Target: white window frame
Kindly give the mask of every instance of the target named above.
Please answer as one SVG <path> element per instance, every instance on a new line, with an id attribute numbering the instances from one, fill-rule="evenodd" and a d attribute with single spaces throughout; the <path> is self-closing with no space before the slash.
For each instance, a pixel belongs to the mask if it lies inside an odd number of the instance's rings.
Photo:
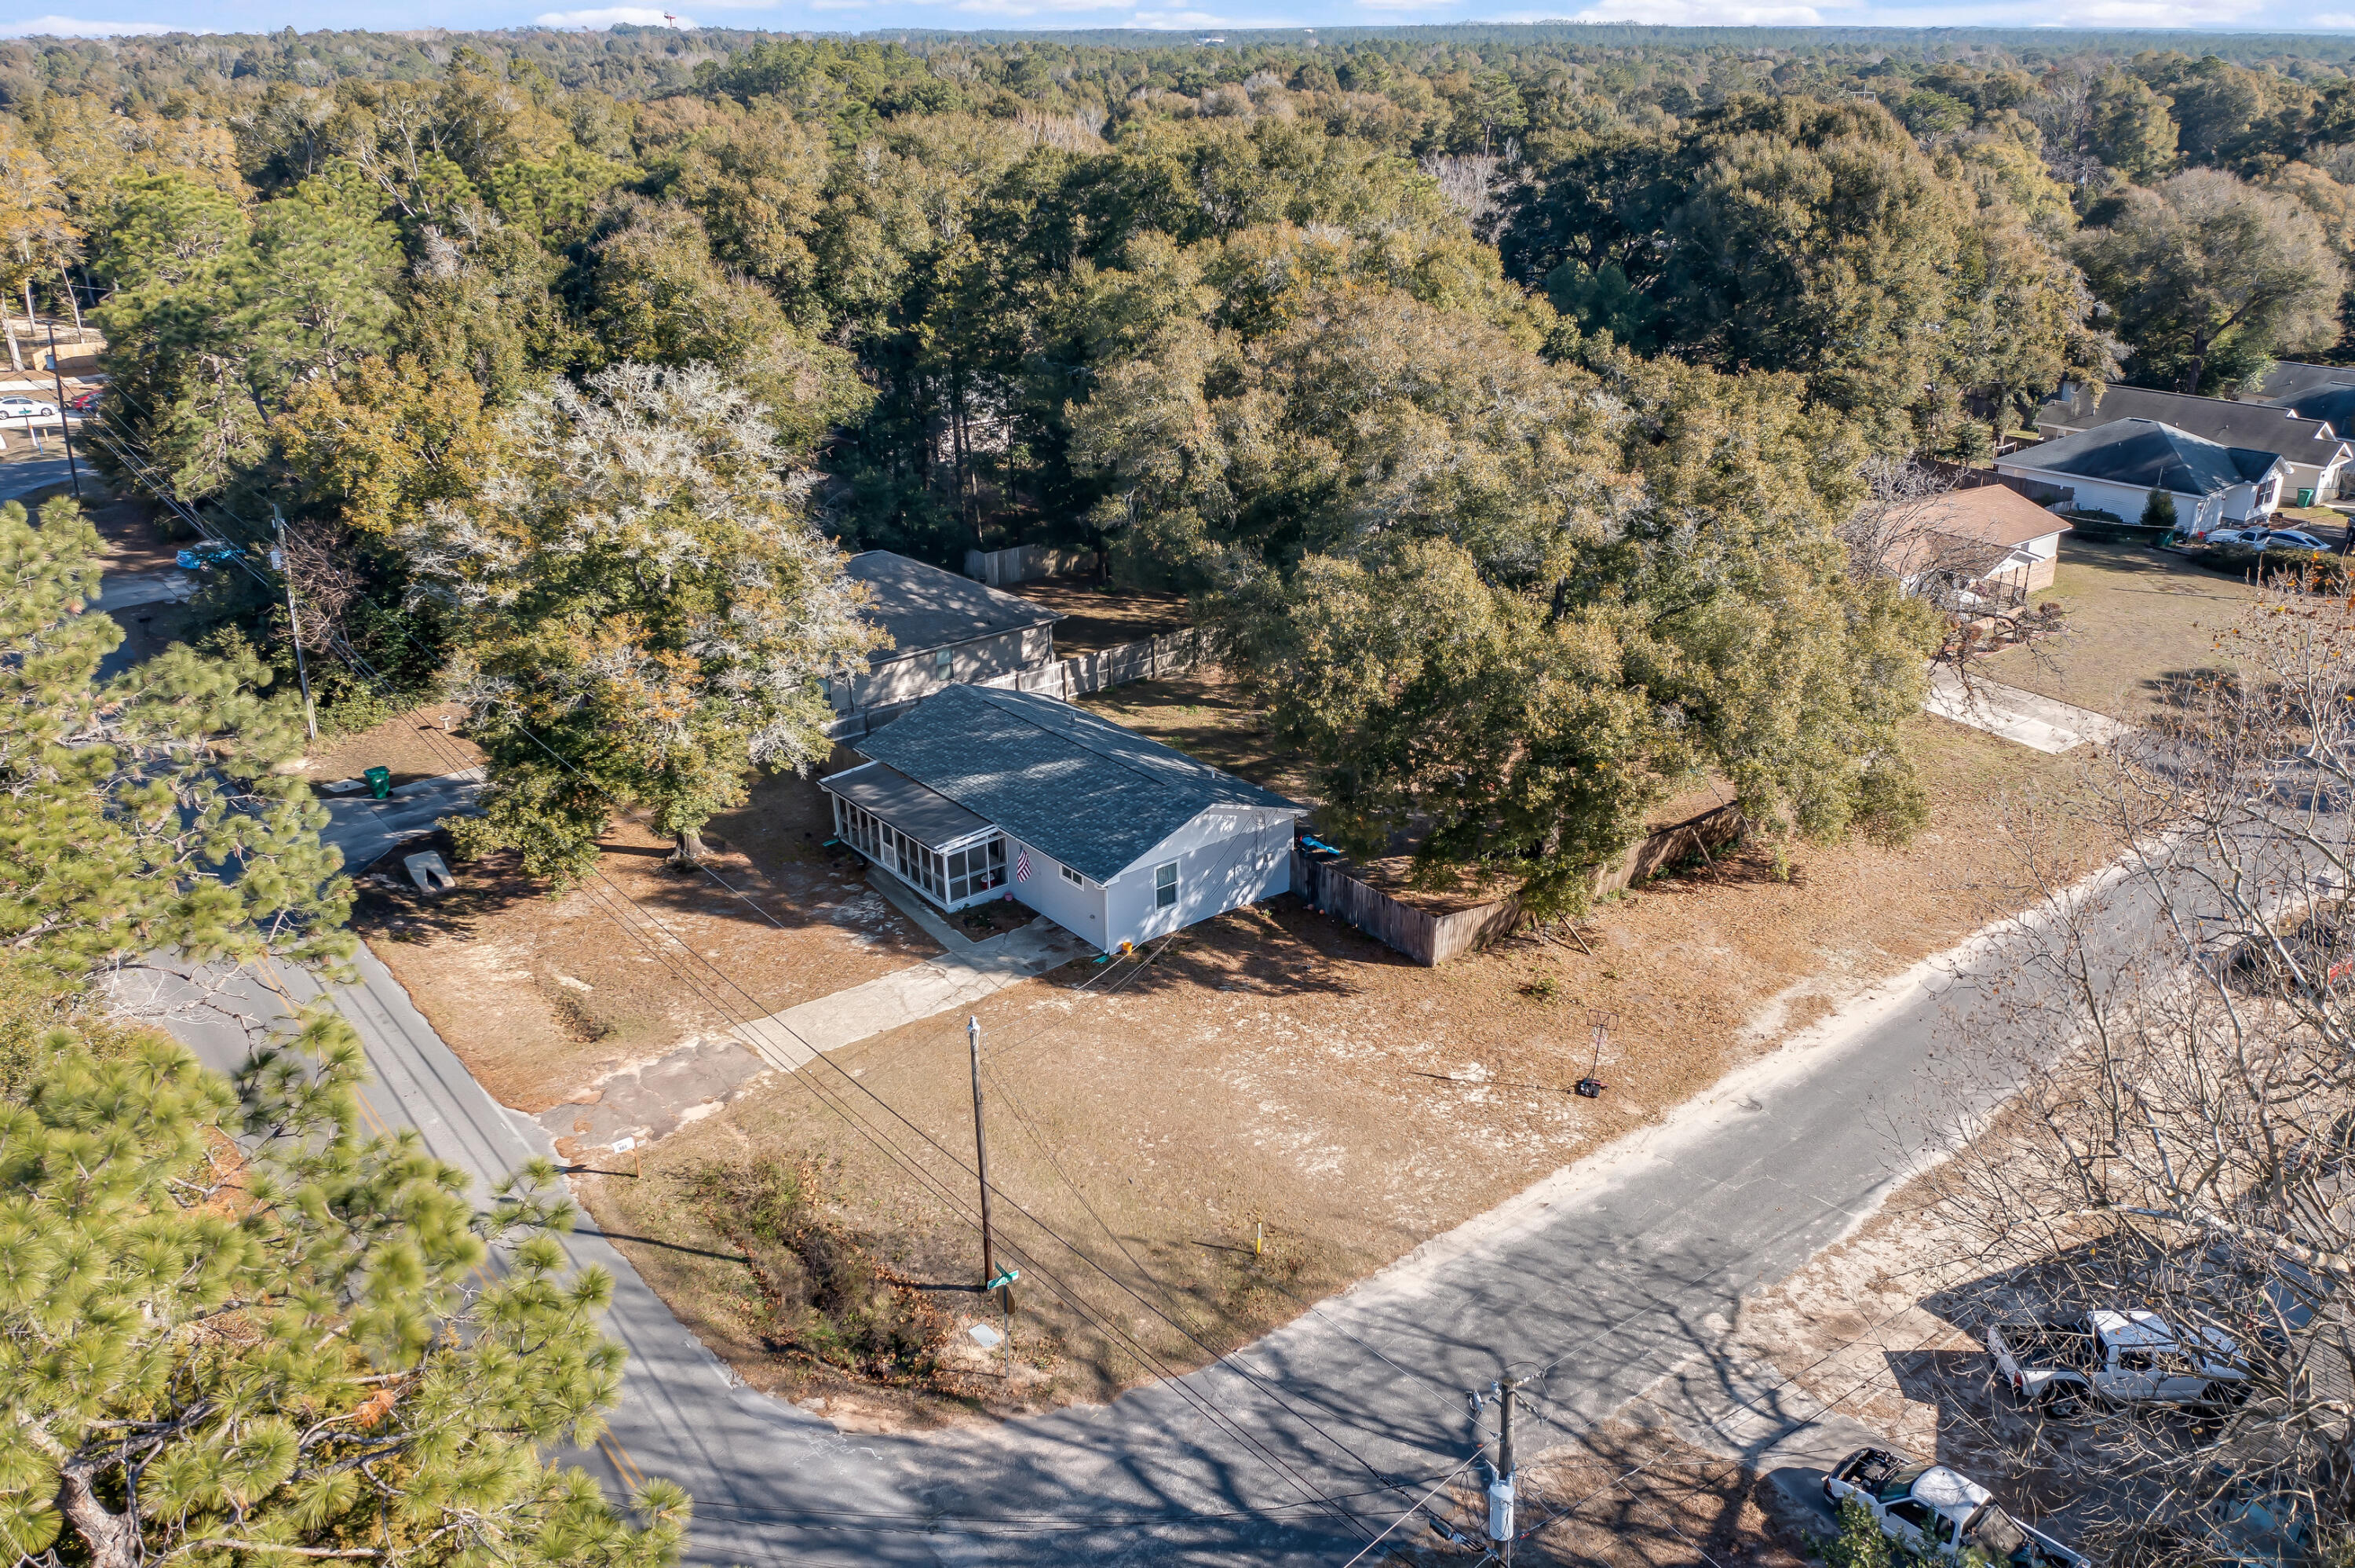
<path id="1" fill-rule="evenodd" d="M 1158 909 L 1175 907 L 1178 901 L 1178 862 L 1173 861 L 1155 866 L 1154 872 L 1154 908 Z"/>
<path id="2" fill-rule="evenodd" d="M 1076 886 L 1083 888 L 1087 885 L 1085 878 L 1070 866 L 1059 864 L 1059 870 L 1062 879 Z"/>
<path id="3" fill-rule="evenodd" d="M 934 675 L 937 680 L 953 680 L 954 672 L 954 656 L 953 649 L 942 648 L 936 651 L 934 657 Z"/>

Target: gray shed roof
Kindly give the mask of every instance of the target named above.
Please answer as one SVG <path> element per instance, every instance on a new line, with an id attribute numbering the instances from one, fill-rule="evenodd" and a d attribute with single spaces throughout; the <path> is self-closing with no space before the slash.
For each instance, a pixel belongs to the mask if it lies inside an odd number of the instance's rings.
<path id="1" fill-rule="evenodd" d="M 2320 417 L 2302 417 L 2287 407 L 2196 397 L 2129 387 L 2109 387 L 2097 398 L 2091 388 L 2077 385 L 2069 396 L 2052 397 L 2038 409 L 2037 424 L 2081 431 L 2127 418 L 2152 420 L 2222 445 L 2271 452 L 2295 462 L 2327 467 L 2339 453 L 2339 440 Z"/>
<path id="2" fill-rule="evenodd" d="M 2260 482 L 2283 461 L 2271 451 L 2223 445 L 2148 418 L 2124 418 L 2019 450 L 1999 461 L 1999 466 L 2021 468 L 2141 488 L 2159 487 L 2179 493 L 2203 495 L 2219 493 L 2237 485 Z"/>
<path id="3" fill-rule="evenodd" d="M 1022 628 L 1050 624 L 1062 618 L 1059 611 L 892 552 L 877 550 L 851 556 L 845 566 L 849 577 L 869 585 L 868 614 L 892 637 L 893 648 L 877 651 L 872 660 L 881 662 Z"/>
<path id="4" fill-rule="evenodd" d="M 991 828 L 984 819 L 881 763 L 870 763 L 823 779 L 822 787 L 859 806 L 910 838 L 941 850 Z"/>
<path id="5" fill-rule="evenodd" d="M 858 740 L 857 749 L 1097 882 L 1109 882 L 1209 807 L 1226 804 L 1303 813 L 1306 808 L 1052 697 L 1012 691 L 957 684 L 932 694 L 902 717 Z"/>

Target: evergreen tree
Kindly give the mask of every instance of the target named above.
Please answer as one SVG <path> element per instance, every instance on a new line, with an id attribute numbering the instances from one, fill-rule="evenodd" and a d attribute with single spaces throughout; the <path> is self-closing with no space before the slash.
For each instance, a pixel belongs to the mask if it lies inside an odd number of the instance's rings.
<path id="1" fill-rule="evenodd" d="M 199 962 L 219 958 L 243 962 L 274 952 L 319 962 L 348 953 L 349 883 L 336 874 L 338 860 L 316 837 L 326 817 L 301 779 L 274 770 L 300 748 L 300 715 L 287 697 L 264 695 L 272 675 L 250 655 L 208 660 L 178 644 L 101 686 L 94 680 L 100 661 L 123 641 L 110 618 L 84 609 L 98 587 L 100 539 L 70 500 L 45 503 L 37 524 L 15 501 L 0 511 L 0 943 L 61 972 L 80 973 L 130 962 L 158 948 L 177 948 Z"/>
<path id="2" fill-rule="evenodd" d="M 0 1110 L 0 1535 L 24 1562 L 129 1568 L 159 1562 L 341 1561 L 453 1568 L 554 1562 L 616 1568 L 659 1568 L 677 1560 L 688 1507 L 677 1487 L 654 1481 L 634 1499 L 639 1529 L 618 1519 L 589 1477 L 543 1461 L 541 1446 L 589 1441 L 616 1394 L 623 1353 L 596 1327 L 612 1282 L 596 1269 L 572 1275 L 553 1234 L 570 1222 L 544 1162 L 474 1211 L 464 1173 L 428 1158 L 412 1131 L 364 1142 L 353 1134 L 361 1048 L 339 1018 L 315 1013 L 230 1085 L 164 1038 L 73 1027 L 69 1014 L 31 1042 L 22 1082 Z"/>

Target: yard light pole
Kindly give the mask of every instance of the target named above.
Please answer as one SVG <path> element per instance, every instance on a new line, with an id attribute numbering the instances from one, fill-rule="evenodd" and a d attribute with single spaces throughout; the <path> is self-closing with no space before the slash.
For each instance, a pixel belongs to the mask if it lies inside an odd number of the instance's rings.
<path id="1" fill-rule="evenodd" d="M 979 1182 L 982 1258 L 985 1276 L 984 1291 L 994 1289 L 999 1291 L 1001 1309 L 1010 1320 L 1012 1273 L 1001 1276 L 995 1263 L 991 1220 L 990 1190 L 987 1175 L 979 1055 L 981 1031 L 976 1016 L 969 1015 L 968 1034 L 971 1064 L 976 1153 L 976 1171 Z"/>

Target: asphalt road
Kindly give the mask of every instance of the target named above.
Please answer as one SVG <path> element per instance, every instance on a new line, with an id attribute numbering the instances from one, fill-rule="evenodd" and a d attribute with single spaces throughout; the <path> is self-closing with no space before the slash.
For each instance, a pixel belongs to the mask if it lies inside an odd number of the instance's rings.
<path id="1" fill-rule="evenodd" d="M 581 1459 L 615 1491 L 654 1474 L 681 1482 L 697 1499 L 693 1560 L 712 1564 L 1076 1563 L 1340 1563 L 1472 1450 L 1465 1393 L 1507 1372 L 1538 1375 L 1542 1423 L 1522 1438 L 1526 1450 L 1610 1414 L 1672 1369 L 1716 1351 L 1744 1292 L 1781 1278 L 1871 1211 L 1891 1181 L 1896 1150 L 1922 1138 L 1940 1079 L 1969 1058 L 1946 1022 L 1971 1009 L 1989 980 L 2017 980 L 2015 955 L 1993 943 L 1943 968 L 1924 967 L 1675 1114 L 1660 1128 L 1560 1174 L 1209 1369 L 1095 1406 L 948 1436 L 846 1438 L 822 1419 L 741 1388 L 677 1324 L 602 1235 L 578 1234 L 569 1242 L 576 1262 L 606 1266 L 619 1282 L 609 1329 L 630 1351 L 624 1397 L 607 1439 Z M 375 1121 L 418 1126 L 434 1152 L 487 1179 L 546 1147 L 538 1128 L 493 1105 L 372 957 L 336 998 L 364 1039 L 377 1079 L 366 1094 Z M 174 1026 L 214 1063 L 228 1065 L 243 1039 L 216 1018 L 185 1018 Z M 2131 885 L 2112 890 L 2111 928 L 2128 935 L 2147 922 Z M 1080 1277 L 1085 1266 L 1050 1244 L 1035 1245 L 1028 1269 Z M 1628 1063 L 1613 1092 L 1641 1094 L 1640 1064 Z M 257 1012 L 274 1003 L 249 986 Z"/>

